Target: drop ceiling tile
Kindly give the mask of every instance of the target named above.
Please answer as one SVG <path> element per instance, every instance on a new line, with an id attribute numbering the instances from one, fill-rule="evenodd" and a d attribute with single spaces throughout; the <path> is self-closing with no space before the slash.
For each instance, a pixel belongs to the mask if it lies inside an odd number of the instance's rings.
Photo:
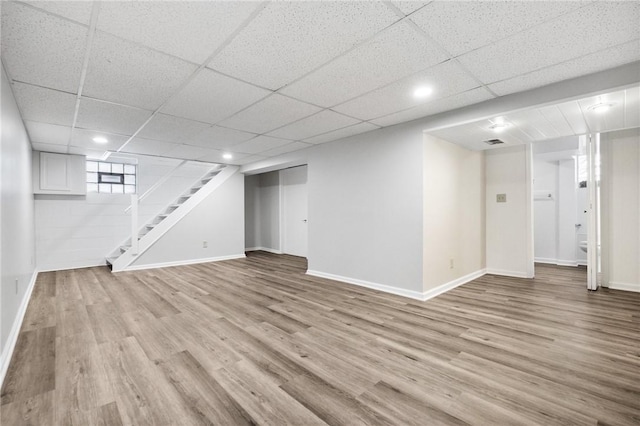
<path id="1" fill-rule="evenodd" d="M 322 110 L 315 106 L 308 104 L 277 94 L 274 94 L 259 102 L 231 117 L 218 123 L 223 126 L 250 132 L 259 133 L 266 133 L 272 130 L 313 114 Z"/>
<path id="2" fill-rule="evenodd" d="M 93 149 L 87 147 L 83 147 L 69 146 L 68 151 L 69 154 L 80 155 L 85 155 L 89 159 L 101 160 L 107 152 L 107 150 Z"/>
<path id="3" fill-rule="evenodd" d="M 488 87 L 497 94 L 501 96 L 535 88 L 572 78 L 597 72 L 640 60 L 640 39 L 631 42 L 605 49 L 601 51 L 537 70 L 530 73 L 491 84 Z"/>
<path id="4" fill-rule="evenodd" d="M 299 142 L 296 141 L 273 149 L 262 152 L 261 155 L 268 157 L 273 157 L 284 154 L 292 152 L 297 151 L 313 146 L 313 145 L 309 143 Z"/>
<path id="5" fill-rule="evenodd" d="M 619 45 L 640 38 L 640 2 L 595 2 L 590 5 L 563 16 L 520 33 L 496 43 L 460 56 L 458 60 L 485 84 L 496 82 L 520 75 Z"/>
<path id="6" fill-rule="evenodd" d="M 430 3 L 429 1 L 392 1 L 391 3 L 397 7 L 404 15 L 409 15 L 424 6 Z"/>
<path id="7" fill-rule="evenodd" d="M 9 2 L 2 2 L 1 42 L 2 52 L 2 60 L 13 80 L 31 83 L 69 92 L 76 93 L 79 85 L 88 31 L 87 28 L 20 4 Z"/>
<path id="8" fill-rule="evenodd" d="M 76 95 L 26 84 L 14 82 L 13 89 L 16 99 L 21 111 L 23 119 L 40 122 L 68 126 L 72 126 L 75 111 Z"/>
<path id="9" fill-rule="evenodd" d="M 472 78 L 454 61 L 448 61 L 389 85 L 347 102 L 332 109 L 350 116 L 366 120 L 370 120 L 409 108 L 469 90 L 478 86 L 477 82 Z M 427 86 L 433 88 L 433 94 L 427 99 L 418 99 L 414 97 L 413 92 L 418 86 Z"/>
<path id="10" fill-rule="evenodd" d="M 185 143 L 194 136 L 210 126 L 209 124 L 164 114 L 156 114 L 151 120 L 141 131 L 137 136 L 148 139 L 152 139 L 169 142 L 180 143 Z"/>
<path id="11" fill-rule="evenodd" d="M 248 155 L 250 156 L 246 156 L 236 159 L 232 159 L 230 164 L 240 165 L 239 166 L 252 163 L 266 159 L 268 157 L 266 157 L 259 155 Z"/>
<path id="12" fill-rule="evenodd" d="M 285 94 L 318 105 L 330 107 L 402 78 L 446 60 L 448 56 L 435 44 L 429 41 L 403 21 L 377 35 L 371 40 L 281 90 Z"/>
<path id="13" fill-rule="evenodd" d="M 89 1 L 26 1 L 24 2 L 32 6 L 46 11 L 89 26 L 92 10 L 93 2 Z"/>
<path id="14" fill-rule="evenodd" d="M 255 134 L 217 126 L 211 126 L 184 142 L 190 145 L 199 146 L 212 149 L 217 149 L 228 148 L 251 139 L 258 135 Z"/>
<path id="15" fill-rule="evenodd" d="M 234 152 L 249 154 L 256 154 L 271 150 L 291 143 L 291 141 L 262 135 L 232 147 L 231 151 Z"/>
<path id="16" fill-rule="evenodd" d="M 166 53 L 200 64 L 212 54 L 240 25 L 257 8 L 258 2 L 199 2 L 195 1 L 171 2 L 102 2 L 98 23 L 99 29 L 129 40 L 145 45 Z"/>
<path id="17" fill-rule="evenodd" d="M 580 2 L 524 2 L 512 1 L 480 2 L 436 1 L 423 8 L 411 16 L 411 20 L 441 44 L 449 53 L 456 56 L 495 42 L 559 16 L 584 5 Z"/>
<path id="18" fill-rule="evenodd" d="M 359 123 L 359 120 L 328 110 L 323 110 L 323 111 L 278 129 L 268 134 L 270 136 L 294 140 L 300 140 L 331 131 Z"/>
<path id="19" fill-rule="evenodd" d="M 133 135 L 138 129 L 151 115 L 151 111 L 100 101 L 82 97 L 80 103 L 76 126 L 81 128 L 125 135 Z"/>
<path id="20" fill-rule="evenodd" d="M 176 145 L 171 149 L 163 154 L 165 156 L 176 158 L 191 160 L 197 160 L 212 154 L 214 150 L 198 147 L 188 145 L 180 144 L 181 145 Z"/>
<path id="21" fill-rule="evenodd" d="M 127 153 L 131 153 L 148 155 L 161 156 L 180 145 L 172 143 L 135 137 L 132 141 L 127 144 L 122 148 L 121 152 Z"/>
<path id="22" fill-rule="evenodd" d="M 208 154 L 198 160 L 203 161 L 216 163 L 223 164 L 238 165 L 241 160 L 247 157 L 250 157 L 250 155 L 241 153 L 232 153 L 232 158 L 228 159 L 224 158 L 224 155 L 230 153 L 228 151 L 216 150 L 211 150 Z"/>
<path id="23" fill-rule="evenodd" d="M 174 115 L 213 124 L 230 116 L 248 106 L 269 95 L 271 92 L 220 74 L 204 68 L 194 79 L 162 108 L 163 112 Z"/>
<path id="24" fill-rule="evenodd" d="M 37 143 L 33 142 L 32 145 L 32 149 L 35 151 L 49 152 L 58 153 L 67 153 L 68 149 L 67 145 L 61 145 L 41 143 Z"/>
<path id="25" fill-rule="evenodd" d="M 465 92 L 453 95 L 443 99 L 436 100 L 408 109 L 372 120 L 371 122 L 380 126 L 389 126 L 425 117 L 447 111 L 452 110 L 484 101 L 495 97 L 490 92 L 483 87 L 479 87 Z"/>
<path id="26" fill-rule="evenodd" d="M 271 2 L 208 66 L 252 83 L 275 90 L 291 82 L 371 36 L 398 20 L 397 16 L 381 2 Z"/>
<path id="27" fill-rule="evenodd" d="M 314 144 L 318 144 L 332 141 L 378 129 L 379 127 L 373 124 L 365 122 L 362 122 L 357 124 L 337 130 L 320 135 L 305 139 L 304 141 L 310 143 Z"/>
<path id="28" fill-rule="evenodd" d="M 24 122 L 28 132 L 31 143 L 40 143 L 66 146 L 70 140 L 71 132 L 71 127 L 25 120 Z"/>
<path id="29" fill-rule="evenodd" d="M 92 130 L 76 129 L 73 130 L 69 146 L 88 148 L 94 150 L 108 150 L 115 151 L 130 138 L 127 136 L 112 134 L 104 132 L 97 132 Z M 98 136 L 106 138 L 108 142 L 104 144 L 98 144 L 93 141 L 93 138 Z"/>
<path id="30" fill-rule="evenodd" d="M 517 129 L 526 134 L 531 141 L 537 141 L 561 137 L 562 136 L 538 109 L 529 109 L 527 110 L 514 113 L 509 113 L 506 117 L 506 121 L 512 124 Z"/>
<path id="31" fill-rule="evenodd" d="M 83 95 L 99 99 L 155 110 L 175 92 L 187 79 L 197 67 L 184 61 L 149 49 L 101 32 L 97 31 L 95 35 L 87 72 Z"/>

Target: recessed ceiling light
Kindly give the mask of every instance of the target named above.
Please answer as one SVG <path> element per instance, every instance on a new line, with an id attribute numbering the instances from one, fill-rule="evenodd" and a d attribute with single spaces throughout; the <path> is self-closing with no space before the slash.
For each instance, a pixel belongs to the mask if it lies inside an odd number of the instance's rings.
<path id="1" fill-rule="evenodd" d="M 104 144 L 108 143 L 108 139 L 107 139 L 104 137 L 100 137 L 98 136 L 93 138 L 93 142 L 97 143 L 98 144 Z"/>
<path id="2" fill-rule="evenodd" d="M 231 160 L 233 158 L 232 154 L 228 153 L 224 153 L 226 154 L 223 154 L 223 159 L 227 160 Z"/>
<path id="3" fill-rule="evenodd" d="M 498 117 L 493 120 L 491 126 L 490 124 L 489 129 L 494 131 L 495 132 L 501 132 L 507 128 L 512 126 L 511 125 L 511 124 L 505 121 L 503 117 Z"/>
<path id="4" fill-rule="evenodd" d="M 419 99 L 428 97 L 433 91 L 433 89 L 429 87 L 423 86 L 415 89 L 413 94 L 415 98 L 419 98 Z"/>
<path id="5" fill-rule="evenodd" d="M 602 102 L 595 104 L 588 107 L 588 110 L 591 111 L 598 113 L 602 113 L 608 110 L 613 106 L 616 104 L 612 103 L 605 103 Z"/>

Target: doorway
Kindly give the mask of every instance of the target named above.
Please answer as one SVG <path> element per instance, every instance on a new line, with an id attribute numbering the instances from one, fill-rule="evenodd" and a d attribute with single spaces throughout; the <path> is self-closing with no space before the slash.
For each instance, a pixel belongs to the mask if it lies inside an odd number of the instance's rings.
<path id="1" fill-rule="evenodd" d="M 308 237 L 308 217 L 307 165 L 280 170 L 281 196 L 281 231 L 282 253 L 303 257 L 307 257 Z"/>

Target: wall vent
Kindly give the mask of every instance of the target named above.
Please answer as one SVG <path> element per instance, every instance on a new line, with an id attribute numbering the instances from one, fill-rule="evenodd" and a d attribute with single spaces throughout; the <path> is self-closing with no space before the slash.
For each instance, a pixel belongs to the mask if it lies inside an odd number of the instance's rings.
<path id="1" fill-rule="evenodd" d="M 488 140 L 485 140 L 484 143 L 491 145 L 504 144 L 504 142 L 502 140 L 498 139 L 492 139 Z"/>

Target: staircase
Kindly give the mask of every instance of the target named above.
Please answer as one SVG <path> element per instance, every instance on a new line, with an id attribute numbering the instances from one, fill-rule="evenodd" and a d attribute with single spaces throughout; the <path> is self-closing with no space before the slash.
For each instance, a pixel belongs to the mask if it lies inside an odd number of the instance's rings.
<path id="1" fill-rule="evenodd" d="M 238 166 L 217 166 L 202 177 L 189 189 L 139 230 L 137 235 L 138 243 L 137 251 L 132 245 L 132 239 L 130 238 L 112 252 L 106 259 L 107 266 L 114 272 L 126 270 L 133 262 L 194 208 L 230 177 L 239 171 Z"/>

